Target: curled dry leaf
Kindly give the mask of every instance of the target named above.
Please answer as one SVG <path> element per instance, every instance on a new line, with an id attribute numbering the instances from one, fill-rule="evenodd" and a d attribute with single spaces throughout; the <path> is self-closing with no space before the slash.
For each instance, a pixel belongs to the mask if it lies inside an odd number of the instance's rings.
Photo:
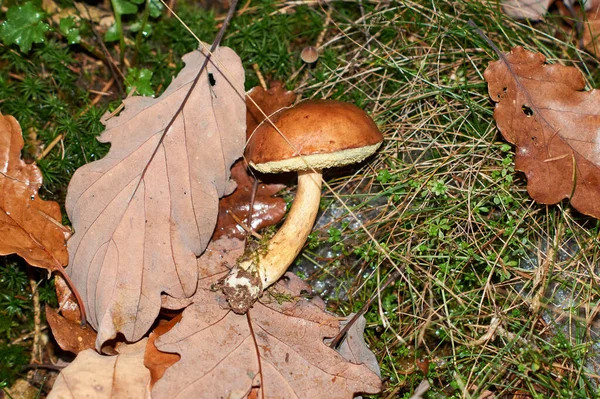
<path id="1" fill-rule="evenodd" d="M 42 183 L 42 175 L 38 168 L 33 164 L 26 165 L 20 158 L 24 143 L 20 126 L 13 116 L 4 116 L 0 115 L 0 255 L 16 254 L 24 258 L 30 265 L 45 268 L 52 271 L 56 270 L 61 271 L 68 261 L 68 255 L 65 241 L 70 231 L 60 223 L 62 218 L 59 205 L 55 202 L 41 200 L 38 195 L 38 191 Z"/>
<path id="2" fill-rule="evenodd" d="M 132 97 L 124 100 L 125 108 L 117 118 L 105 118 L 106 129 L 98 140 L 113 144 L 105 158 L 81 167 L 70 182 L 66 207 L 76 232 L 69 241 L 70 264 L 69 272 L 89 311 L 88 320 L 98 331 L 97 348 L 120 332 L 129 341 L 139 340 L 148 330 L 158 314 L 163 292 L 177 299 L 194 295 L 198 278 L 196 258 L 204 251 L 213 232 L 218 212 L 218 198 L 231 192 L 235 185 L 229 179 L 231 165 L 242 153 L 245 133 L 244 72 L 239 58 L 231 49 L 219 47 L 203 72 L 199 74 L 206 57 L 198 50 L 183 57 L 186 65 L 160 98 Z M 217 68 L 216 59 L 228 69 L 226 73 Z"/>
<path id="3" fill-rule="evenodd" d="M 235 258 L 241 254 L 240 240 L 220 239 L 217 245 L 229 251 L 219 258 L 216 251 L 202 262 L 203 275 L 210 276 L 201 280 L 193 304 L 184 311 L 182 321 L 155 342 L 159 350 L 181 354 L 181 360 L 166 370 L 164 376 L 155 385 L 152 392 L 154 398 L 223 397 L 247 397 L 251 394 L 267 398 L 283 397 L 316 398 L 352 398 L 356 392 L 377 393 L 382 386 L 379 377 L 365 365 L 350 362 L 324 343 L 324 339 L 334 337 L 340 330 L 338 318 L 326 312 L 321 302 L 299 298 L 303 291 L 311 288 L 298 282 L 298 278 L 290 274 L 276 286 L 270 297 L 267 293 L 246 315 L 238 315 L 229 310 L 225 299 L 220 292 L 211 291 L 210 287 L 228 272 L 224 258 Z M 258 394 L 256 387 L 265 391 Z"/>
<path id="4" fill-rule="evenodd" d="M 51 328 L 54 337 L 61 348 L 66 351 L 72 352 L 76 354 L 84 350 L 95 348 L 96 332 L 89 327 L 82 326 L 81 323 L 69 320 L 63 316 L 59 315 L 57 311 L 47 306 L 46 307 L 46 318 Z"/>
<path id="5" fill-rule="evenodd" d="M 101 355 L 91 349 L 84 350 L 77 355 L 76 359 L 59 374 L 47 399 L 66 399 L 93 398 L 97 399 L 110 398 L 149 398 L 150 371 L 144 365 L 144 354 L 147 338 L 131 345 L 122 344 L 117 348 L 118 354 L 113 356 L 107 356 Z"/>
<path id="6" fill-rule="evenodd" d="M 0 115 L 0 255 L 17 254 L 26 260 L 30 265 L 58 272 L 68 280 L 64 267 L 68 261 L 67 247 L 64 241 L 70 236 L 70 230 L 61 224 L 62 217 L 59 205 L 52 201 L 44 201 L 38 196 L 38 191 L 42 183 L 42 174 L 34 164 L 27 164 L 21 160 L 21 151 L 24 144 L 21 128 L 14 117 Z"/>
<path id="7" fill-rule="evenodd" d="M 484 75 L 488 85 L 489 95 L 496 104 L 494 114 L 498 127 L 505 139 L 516 145 L 515 167 L 526 174 L 528 181 L 527 190 L 535 201 L 546 204 L 553 204 L 567 198 L 578 211 L 600 219 L 600 158 L 600 94 L 597 90 L 583 91 L 585 84 L 583 76 L 576 68 L 557 65 L 547 65 L 544 55 L 527 51 L 517 46 L 510 53 L 489 65 Z"/>
<path id="8" fill-rule="evenodd" d="M 510 16 L 517 19 L 529 19 L 533 21 L 541 20 L 548 11 L 549 7 L 556 1 L 552 0 L 502 0 L 501 2 L 503 11 Z M 582 3 L 584 3 L 584 9 L 589 11 L 592 7 L 592 3 L 598 0 L 589 0 L 585 2 L 581 2 L 578 0 L 563 0 L 559 2 L 559 6 L 565 6 L 572 10 L 577 7 Z M 569 13 L 568 17 L 572 19 L 572 14 Z"/>
<path id="9" fill-rule="evenodd" d="M 285 216 L 286 206 L 285 201 L 279 197 L 272 197 L 286 186 L 281 184 L 275 184 L 259 183 L 254 198 L 251 226 L 247 225 L 250 205 L 252 201 L 252 195 L 254 178 L 250 177 L 243 160 L 239 160 L 234 165 L 231 171 L 232 178 L 237 184 L 235 191 L 230 195 L 222 198 L 219 203 L 219 214 L 213 240 L 223 237 L 244 239 L 246 235 L 246 230 L 238 224 L 237 219 L 256 231 L 278 223 Z"/>

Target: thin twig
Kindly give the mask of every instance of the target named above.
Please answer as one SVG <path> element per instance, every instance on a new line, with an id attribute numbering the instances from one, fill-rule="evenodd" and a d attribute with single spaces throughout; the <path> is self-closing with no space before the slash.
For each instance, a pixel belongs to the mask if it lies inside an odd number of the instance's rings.
<path id="1" fill-rule="evenodd" d="M 58 143 L 60 141 L 65 137 L 62 133 L 55 137 L 52 141 L 36 159 L 36 161 L 39 161 L 49 154 L 51 151 Z"/>
<path id="2" fill-rule="evenodd" d="M 124 76 L 121 70 L 117 67 L 115 62 L 105 45 L 103 39 L 97 31 L 94 26 L 92 18 L 87 4 L 83 3 L 87 14 L 87 19 L 89 22 L 90 27 L 96 39 L 96 40 L 105 56 L 107 61 L 107 65 L 111 71 L 116 83 L 120 94 L 124 92 L 122 83 L 119 77 L 124 80 Z"/>
<path id="3" fill-rule="evenodd" d="M 248 227 L 250 231 L 250 235 L 251 234 L 256 237 L 256 236 L 261 237 L 258 233 L 254 232 L 254 230 L 252 227 L 252 222 L 254 206 L 258 188 L 259 181 L 253 173 L 253 186 L 250 199 L 248 215 L 247 220 Z"/>
<path id="4" fill-rule="evenodd" d="M 258 233 L 254 232 L 252 228 L 241 220 L 230 208 L 227 212 L 237 224 L 241 227 L 249 234 L 260 240 L 263 237 Z M 249 223 L 251 222 L 250 220 Z"/>
<path id="5" fill-rule="evenodd" d="M 60 365 L 50 364 L 44 363 L 46 364 L 29 364 L 22 367 L 23 370 L 36 369 L 42 368 L 45 369 L 55 370 L 60 371 L 64 369 L 68 365 Z"/>
<path id="6" fill-rule="evenodd" d="M 252 64 L 252 68 L 253 68 L 259 80 L 261 86 L 266 92 L 268 89 L 268 87 L 264 78 L 257 63 L 253 63 L 255 64 Z"/>
<path id="7" fill-rule="evenodd" d="M 38 286 L 33 276 L 31 269 L 29 267 L 29 281 L 30 287 L 32 294 L 33 303 L 34 323 L 34 330 L 31 359 L 31 363 L 36 363 L 41 362 L 42 358 L 41 341 L 41 314 L 40 297 L 39 293 Z"/>

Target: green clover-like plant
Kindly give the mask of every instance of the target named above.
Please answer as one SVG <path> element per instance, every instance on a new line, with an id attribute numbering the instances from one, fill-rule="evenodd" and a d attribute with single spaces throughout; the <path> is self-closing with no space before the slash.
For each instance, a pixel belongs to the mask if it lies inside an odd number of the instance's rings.
<path id="1" fill-rule="evenodd" d="M 68 17 L 60 19 L 59 26 L 60 32 L 66 37 L 69 44 L 75 44 L 80 43 L 81 40 L 80 31 L 74 18 L 72 17 Z"/>
<path id="2" fill-rule="evenodd" d="M 127 76 L 127 92 L 130 92 L 133 87 L 135 87 L 137 93 L 143 96 L 154 96 L 155 92 L 151 85 L 151 81 L 153 72 L 148 69 L 144 68 L 139 69 L 137 68 L 129 68 Z"/>
<path id="3" fill-rule="evenodd" d="M 31 48 L 33 43 L 44 43 L 46 39 L 45 34 L 49 29 L 49 25 L 43 21 L 44 13 L 40 10 L 31 2 L 27 2 L 20 6 L 13 6 L 9 8 L 6 15 L 6 19 L 0 26 L 0 37 L 5 45 L 17 44 L 22 52 L 27 53 Z"/>

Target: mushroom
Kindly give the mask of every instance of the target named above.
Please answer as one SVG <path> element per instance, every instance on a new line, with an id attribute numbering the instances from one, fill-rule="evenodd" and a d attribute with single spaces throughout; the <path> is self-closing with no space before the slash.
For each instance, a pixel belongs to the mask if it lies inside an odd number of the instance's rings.
<path id="1" fill-rule="evenodd" d="M 305 63 L 311 66 L 315 64 L 319 57 L 318 51 L 315 47 L 311 46 L 307 46 L 302 50 L 301 55 L 301 60 Z"/>
<path id="2" fill-rule="evenodd" d="M 297 194 L 285 222 L 264 248 L 251 253 L 239 261 L 222 283 L 222 288 L 233 312 L 244 314 L 260 296 L 265 289 L 276 282 L 284 273 L 300 252 L 313 226 L 319 209 L 322 180 L 322 169 L 360 162 L 376 151 L 383 141 L 383 136 L 371 118 L 361 109 L 351 104 L 329 100 L 313 100 L 303 102 L 291 108 L 285 108 L 270 117 L 271 123 L 265 120 L 257 128 L 247 143 L 245 157 L 253 168 L 264 173 L 298 171 Z"/>

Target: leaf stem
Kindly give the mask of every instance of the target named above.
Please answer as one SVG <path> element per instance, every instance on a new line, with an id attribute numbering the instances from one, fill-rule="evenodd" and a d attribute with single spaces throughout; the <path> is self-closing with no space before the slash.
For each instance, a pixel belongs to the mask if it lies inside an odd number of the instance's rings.
<path id="1" fill-rule="evenodd" d="M 149 17 L 150 13 L 150 0 L 146 0 L 144 10 L 142 16 L 142 20 L 139 31 L 137 32 L 136 39 L 136 43 L 135 50 L 134 54 L 132 58 L 131 65 L 134 66 L 136 65 L 138 56 L 140 51 L 141 42 L 143 35 L 144 30 L 148 22 Z"/>
<path id="2" fill-rule="evenodd" d="M 120 62 L 119 67 L 122 72 L 124 69 L 125 45 L 124 35 L 122 23 L 121 14 L 118 10 L 117 3 L 116 5 L 116 0 L 111 0 L 111 4 L 114 12 L 116 28 L 119 35 L 120 58 Z"/>

